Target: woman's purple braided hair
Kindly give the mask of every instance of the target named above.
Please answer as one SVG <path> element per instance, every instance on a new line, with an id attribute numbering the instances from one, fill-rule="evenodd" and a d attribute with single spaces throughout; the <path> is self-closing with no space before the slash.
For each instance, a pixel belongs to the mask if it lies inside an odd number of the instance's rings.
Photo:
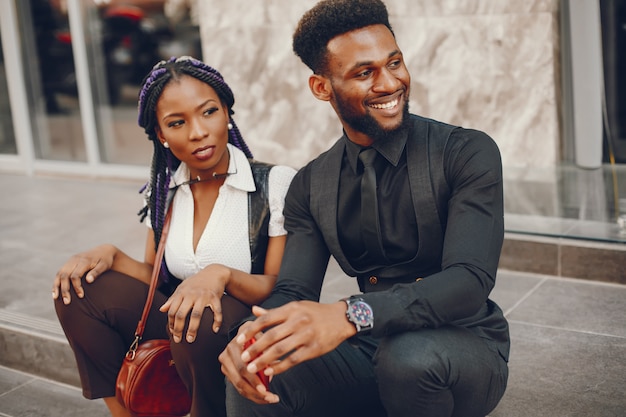
<path id="1" fill-rule="evenodd" d="M 173 57 L 166 61 L 162 61 L 156 64 L 143 80 L 138 98 L 138 123 L 144 130 L 148 137 L 153 143 L 154 151 L 151 166 L 151 175 L 150 182 L 140 192 L 146 192 L 148 199 L 148 204 L 138 214 L 142 222 L 149 213 L 153 228 L 156 248 L 160 239 L 164 220 L 171 176 L 181 163 L 169 149 L 164 148 L 160 143 L 156 134 L 157 121 L 156 116 L 156 106 L 163 90 L 170 81 L 179 79 L 184 75 L 190 76 L 204 82 L 213 88 L 229 111 L 229 120 L 233 127 L 229 131 L 229 142 L 244 152 L 249 159 L 253 157 L 237 126 L 232 117 L 234 113 L 232 109 L 235 101 L 232 91 L 218 71 L 201 61 L 191 57 Z"/>

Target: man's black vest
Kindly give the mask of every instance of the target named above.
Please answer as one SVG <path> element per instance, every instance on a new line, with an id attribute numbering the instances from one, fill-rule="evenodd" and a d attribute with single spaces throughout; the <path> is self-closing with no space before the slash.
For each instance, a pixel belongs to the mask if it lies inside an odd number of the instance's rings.
<path id="1" fill-rule="evenodd" d="M 345 147 L 344 141 L 340 140 L 328 151 L 321 155 L 312 163 L 311 174 L 310 206 L 312 215 L 319 226 L 329 249 L 344 272 L 350 276 L 361 276 L 365 274 L 374 274 L 382 278 L 397 278 L 426 276 L 440 271 L 443 242 L 447 219 L 447 203 L 450 191 L 445 178 L 443 157 L 446 144 L 451 133 L 457 127 L 411 114 L 411 126 L 409 130 L 406 148 L 407 165 L 411 195 L 418 227 L 419 247 L 414 258 L 398 264 L 368 271 L 357 270 L 350 264 L 341 247 L 337 231 L 337 205 L 341 165 Z"/>

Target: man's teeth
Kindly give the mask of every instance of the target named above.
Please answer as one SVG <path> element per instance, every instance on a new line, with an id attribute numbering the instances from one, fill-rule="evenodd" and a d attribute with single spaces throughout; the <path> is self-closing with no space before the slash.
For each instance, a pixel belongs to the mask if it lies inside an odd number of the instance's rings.
<path id="1" fill-rule="evenodd" d="M 400 99 L 396 99 L 392 101 L 387 103 L 381 104 L 373 104 L 369 106 L 372 107 L 376 109 L 389 109 L 394 107 L 398 104 L 399 100 Z"/>

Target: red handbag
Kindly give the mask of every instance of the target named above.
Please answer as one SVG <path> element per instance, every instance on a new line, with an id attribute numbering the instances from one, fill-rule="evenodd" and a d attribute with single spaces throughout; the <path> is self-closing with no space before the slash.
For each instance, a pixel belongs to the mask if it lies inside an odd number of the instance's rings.
<path id="1" fill-rule="evenodd" d="M 167 234 L 169 230 L 170 211 L 168 211 L 164 224 L 156 255 L 148 294 L 142 315 L 138 323 L 135 334 L 135 339 L 131 345 L 124 359 L 116 381 L 116 398 L 130 413 L 137 417 L 182 417 L 189 413 L 191 406 L 191 400 L 188 390 L 178 375 L 170 349 L 170 341 L 166 339 L 150 340 L 140 343 L 148 314 L 152 303 L 157 284 Z"/>

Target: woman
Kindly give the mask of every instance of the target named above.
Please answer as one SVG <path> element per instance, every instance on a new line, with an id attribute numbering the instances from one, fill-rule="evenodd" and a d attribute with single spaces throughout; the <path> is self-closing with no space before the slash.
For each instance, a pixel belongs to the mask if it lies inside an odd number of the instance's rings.
<path id="1" fill-rule="evenodd" d="M 144 79 L 139 96 L 139 122 L 154 145 L 151 180 L 145 192 L 147 205 L 140 212 L 141 218 L 150 217 L 144 262 L 135 260 L 113 245 L 102 245 L 71 257 L 56 274 L 53 287 L 56 312 L 76 357 L 84 396 L 89 399 L 103 398 L 113 416 L 130 416 L 115 398 L 115 381 L 124 356 L 130 345 L 143 307 L 166 212 L 171 203 L 171 222 L 165 250 L 165 276 L 155 296 L 144 334 L 144 340 L 170 337 L 176 367 L 192 397 L 192 416 L 225 416 L 224 399 L 224 380 L 217 357 L 226 345 L 229 327 L 250 314 L 250 306 L 260 302 L 269 295 L 277 276 L 286 238 L 282 212 L 286 191 L 296 170 L 283 166 L 271 166 L 254 161 L 232 117 L 233 94 L 218 71 L 193 58 L 183 57 L 158 63 Z"/>

